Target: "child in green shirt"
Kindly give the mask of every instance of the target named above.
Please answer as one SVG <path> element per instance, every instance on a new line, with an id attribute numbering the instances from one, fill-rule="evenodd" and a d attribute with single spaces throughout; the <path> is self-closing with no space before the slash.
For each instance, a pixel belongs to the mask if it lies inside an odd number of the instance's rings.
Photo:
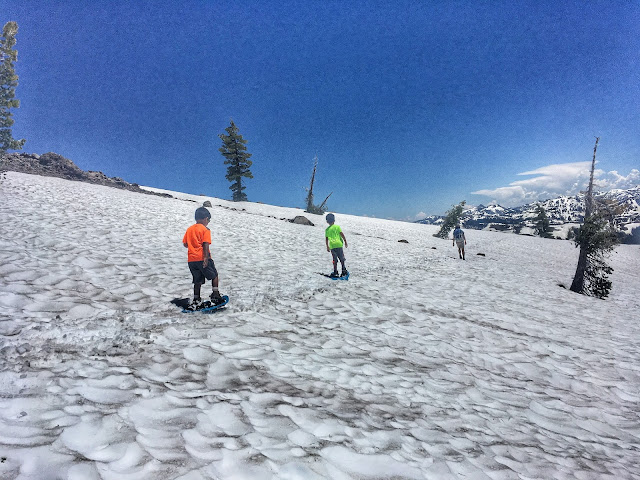
<path id="1" fill-rule="evenodd" d="M 342 268 L 342 272 L 340 276 L 344 276 L 349 275 L 345 265 L 345 260 L 343 248 L 347 248 L 347 241 L 340 227 L 335 224 L 335 215 L 330 213 L 326 216 L 326 220 L 329 225 L 325 231 L 325 240 L 327 251 L 332 253 L 333 261 L 333 272 L 330 276 L 334 278 L 339 277 L 337 268 L 338 260 L 340 261 Z"/>

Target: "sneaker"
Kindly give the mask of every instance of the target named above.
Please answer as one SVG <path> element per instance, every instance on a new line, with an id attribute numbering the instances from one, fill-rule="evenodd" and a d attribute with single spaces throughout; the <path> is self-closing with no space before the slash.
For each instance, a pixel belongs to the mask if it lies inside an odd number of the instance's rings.
<path id="1" fill-rule="evenodd" d="M 194 298 L 191 303 L 188 307 L 187 309 L 189 310 L 193 310 L 194 311 L 199 309 L 202 308 L 203 303 L 202 299 L 198 297 L 199 298 Z"/>
<path id="2" fill-rule="evenodd" d="M 343 277 L 347 276 L 350 273 L 346 270 L 343 270 L 340 276 Z"/>
<path id="3" fill-rule="evenodd" d="M 222 303 L 224 303 L 224 299 L 222 297 L 219 293 L 212 293 L 210 297 L 212 305 L 218 305 Z"/>
<path id="4" fill-rule="evenodd" d="M 338 272 L 336 271 L 337 272 L 333 272 L 329 275 L 330 277 L 331 278 L 338 278 L 339 276 Z"/>

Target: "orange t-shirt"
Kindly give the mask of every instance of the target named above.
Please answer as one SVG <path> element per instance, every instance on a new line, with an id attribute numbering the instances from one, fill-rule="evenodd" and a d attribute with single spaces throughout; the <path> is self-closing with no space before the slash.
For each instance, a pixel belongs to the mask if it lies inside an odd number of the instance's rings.
<path id="1" fill-rule="evenodd" d="M 201 261 L 203 260 L 203 243 L 205 242 L 211 244 L 211 233 L 209 229 L 201 224 L 197 223 L 188 228 L 183 238 L 183 245 L 185 242 L 188 246 L 188 262 Z"/>

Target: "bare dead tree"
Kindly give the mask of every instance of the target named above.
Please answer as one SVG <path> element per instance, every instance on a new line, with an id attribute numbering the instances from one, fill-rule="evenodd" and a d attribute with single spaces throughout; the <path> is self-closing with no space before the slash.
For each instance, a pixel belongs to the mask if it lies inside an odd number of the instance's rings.
<path id="1" fill-rule="evenodd" d="M 314 165 L 311 178 L 307 196 L 306 201 L 306 212 L 313 213 L 314 206 L 313 199 L 314 201 L 313 189 L 317 167 L 318 162 L 317 155 L 314 159 Z"/>
<path id="2" fill-rule="evenodd" d="M 308 192 L 306 200 L 306 212 L 319 215 L 323 214 L 326 210 L 325 204 L 333 192 L 327 196 L 324 200 L 321 205 L 317 206 L 314 203 L 314 196 L 313 191 L 314 185 L 318 162 L 317 155 L 314 159 L 314 165 L 310 182 L 310 186 L 307 190 Z"/>

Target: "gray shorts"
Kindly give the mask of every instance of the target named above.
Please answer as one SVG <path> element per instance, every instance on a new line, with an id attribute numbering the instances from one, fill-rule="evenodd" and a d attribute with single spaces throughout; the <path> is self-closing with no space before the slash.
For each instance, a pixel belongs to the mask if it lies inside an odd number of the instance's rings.
<path id="1" fill-rule="evenodd" d="M 458 248 L 463 249 L 465 244 L 464 241 L 465 240 L 456 240 L 456 244 Z"/>
<path id="2" fill-rule="evenodd" d="M 345 262 L 345 259 L 343 249 L 344 248 L 341 247 L 337 248 L 331 249 L 331 251 L 333 258 L 333 262 L 336 263 L 339 259 L 342 264 L 346 263 Z"/>
<path id="3" fill-rule="evenodd" d="M 207 268 L 203 267 L 203 261 L 188 262 L 189 268 L 192 274 L 194 284 L 204 284 L 207 280 L 211 280 L 215 279 L 218 275 L 213 259 L 209 259 L 207 264 Z"/>

